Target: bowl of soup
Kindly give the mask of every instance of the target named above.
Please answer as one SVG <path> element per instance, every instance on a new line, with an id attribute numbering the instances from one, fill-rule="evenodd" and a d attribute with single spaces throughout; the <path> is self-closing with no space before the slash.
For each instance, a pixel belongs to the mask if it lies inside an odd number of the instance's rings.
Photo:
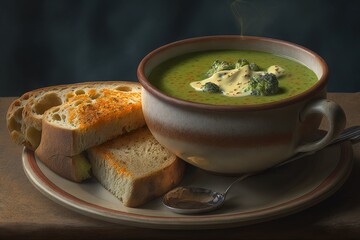
<path id="1" fill-rule="evenodd" d="M 195 166 L 213 173 L 236 175 L 264 170 L 281 162 L 298 153 L 322 149 L 343 130 L 346 122 L 344 112 L 338 104 L 326 98 L 326 90 L 328 71 L 327 65 L 321 57 L 312 51 L 296 44 L 280 40 L 253 36 L 209 36 L 187 39 L 170 43 L 152 51 L 141 60 L 137 72 L 138 78 L 143 87 L 142 97 L 143 111 L 147 125 L 154 136 L 160 143 L 182 159 Z M 329 124 L 326 135 L 319 139 L 313 140 L 323 117 Z"/>

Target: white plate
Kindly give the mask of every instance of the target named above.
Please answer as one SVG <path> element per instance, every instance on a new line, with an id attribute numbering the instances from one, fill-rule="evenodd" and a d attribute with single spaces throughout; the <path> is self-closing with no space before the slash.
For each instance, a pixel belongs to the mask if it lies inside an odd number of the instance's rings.
<path id="1" fill-rule="evenodd" d="M 156 199 L 140 208 L 128 208 L 123 206 L 120 201 L 93 179 L 80 184 L 69 181 L 55 174 L 34 157 L 34 153 L 24 148 L 23 155 L 23 165 L 25 173 L 36 188 L 46 196 L 60 204 L 79 213 L 102 220 L 128 225 L 152 228 L 173 229 L 202 229 L 223 228 L 246 225 L 270 220 L 289 215 L 314 205 L 318 203 L 337 191 L 346 180 L 352 169 L 352 147 L 348 141 L 329 147 L 319 152 L 314 155 L 256 176 L 249 178 L 233 187 L 229 193 L 225 204 L 221 209 L 207 214 L 199 215 L 179 215 L 168 210 L 162 205 L 161 198 Z M 190 185 L 214 189 L 221 192 L 235 179 L 231 177 L 215 176 L 192 167 L 188 167 L 182 185 Z"/>

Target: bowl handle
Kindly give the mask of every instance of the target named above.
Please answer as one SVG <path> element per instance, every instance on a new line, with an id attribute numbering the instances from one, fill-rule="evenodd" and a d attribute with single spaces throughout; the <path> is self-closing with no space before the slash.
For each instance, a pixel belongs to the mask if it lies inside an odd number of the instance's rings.
<path id="1" fill-rule="evenodd" d="M 342 108 L 336 103 L 330 100 L 326 99 L 320 99 L 309 102 L 300 113 L 300 121 L 304 121 L 307 116 L 311 114 L 321 114 L 326 117 L 329 125 L 329 129 L 327 133 L 324 137 L 317 141 L 298 146 L 296 150 L 298 152 L 306 152 L 319 150 L 325 147 L 335 138 L 342 132 L 345 126 L 346 122 L 346 117 L 344 112 Z"/>

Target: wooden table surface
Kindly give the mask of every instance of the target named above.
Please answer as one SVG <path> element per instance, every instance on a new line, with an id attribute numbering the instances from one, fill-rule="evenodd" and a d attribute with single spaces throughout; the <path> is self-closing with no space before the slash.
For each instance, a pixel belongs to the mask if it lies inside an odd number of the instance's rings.
<path id="1" fill-rule="evenodd" d="M 8 106 L 14 98 L 10 97 L 0 97 L 0 114 L 3 118 L 0 122 L 0 239 L 126 239 L 360 239 L 360 143 L 353 145 L 354 159 L 354 167 L 350 176 L 341 189 L 330 197 L 318 204 L 301 212 L 280 219 L 242 227 L 218 230 L 161 230 L 132 227 L 100 221 L 77 213 L 57 204 L 40 193 L 29 181 L 23 171 L 21 157 L 23 148 L 12 142 L 7 131 L 5 117 Z M 356 93 L 329 93 L 328 98 L 334 100 L 342 106 L 347 116 L 347 126 L 360 125 L 360 92 Z"/>

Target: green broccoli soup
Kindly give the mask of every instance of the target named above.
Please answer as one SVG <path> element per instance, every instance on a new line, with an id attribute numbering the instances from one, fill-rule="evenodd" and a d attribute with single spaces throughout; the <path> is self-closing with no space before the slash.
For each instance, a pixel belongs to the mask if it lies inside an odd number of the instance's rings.
<path id="1" fill-rule="evenodd" d="M 319 80 L 314 72 L 299 62 L 287 58 L 264 52 L 255 51 L 233 50 L 212 50 L 214 51 L 195 52 L 179 56 L 166 61 L 154 68 L 149 77 L 149 81 L 160 90 L 171 96 L 190 101 L 209 104 L 223 105 L 255 104 L 273 102 L 299 94 L 314 85 Z"/>

